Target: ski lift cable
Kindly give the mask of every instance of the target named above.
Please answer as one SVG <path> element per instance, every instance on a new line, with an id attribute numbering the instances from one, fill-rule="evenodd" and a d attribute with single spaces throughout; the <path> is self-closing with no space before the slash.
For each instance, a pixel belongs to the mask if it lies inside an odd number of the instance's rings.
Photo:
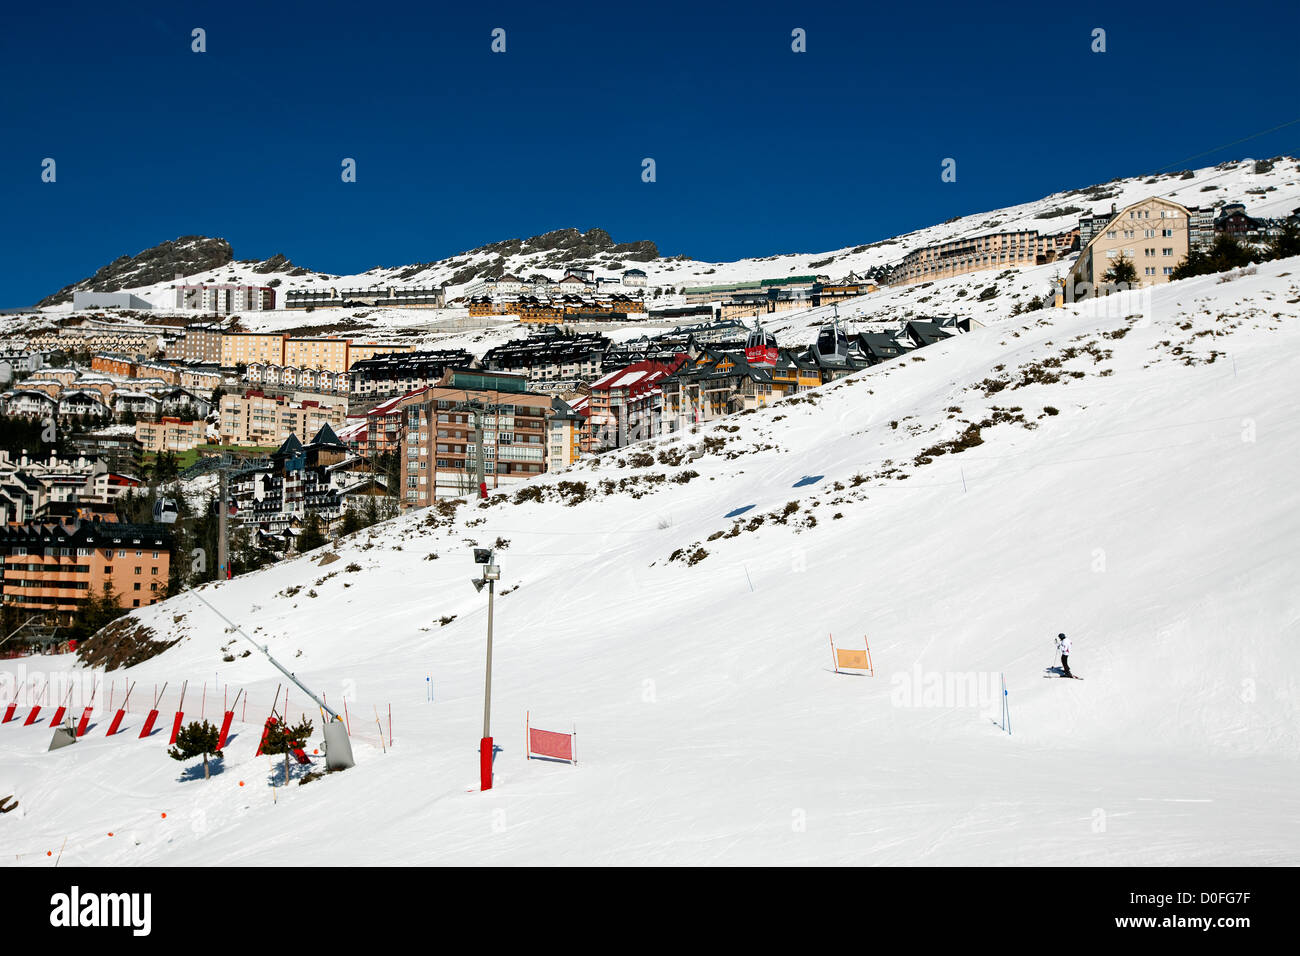
<path id="1" fill-rule="evenodd" d="M 257 643 L 238 625 L 218 610 L 205 598 L 195 590 L 190 592 L 196 598 L 230 626 L 237 633 L 263 654 L 268 660 L 316 703 L 335 720 L 341 720 L 340 715 L 328 706 L 307 687 L 290 671 L 278 662 L 269 652 L 265 646 Z"/>

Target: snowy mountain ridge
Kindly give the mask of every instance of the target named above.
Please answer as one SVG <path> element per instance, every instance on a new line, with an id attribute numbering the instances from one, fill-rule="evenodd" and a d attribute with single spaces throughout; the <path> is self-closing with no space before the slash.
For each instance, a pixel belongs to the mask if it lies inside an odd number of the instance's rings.
<path id="1" fill-rule="evenodd" d="M 914 248 L 982 232 L 1034 229 L 1052 234 L 1074 226 L 1081 215 L 1124 206 L 1152 195 L 1163 195 L 1189 206 L 1229 201 L 1245 202 L 1251 216 L 1286 216 L 1300 205 L 1300 160 L 1278 156 L 1267 170 L 1256 172 L 1257 160 L 1245 159 L 1192 170 L 1118 179 L 1095 186 L 1066 190 L 1036 200 L 989 212 L 962 216 L 906 234 L 861 245 L 822 252 L 785 254 L 725 262 L 699 262 L 684 256 L 661 258 L 653 242 L 614 243 L 603 229 L 562 229 L 530 239 L 504 240 L 434 262 L 375 268 L 358 274 L 338 275 L 303 270 L 285 261 L 280 269 L 267 270 L 274 260 L 232 261 L 186 276 L 191 283 L 265 283 L 276 279 L 281 297 L 286 290 L 338 287 L 355 288 L 427 288 L 449 283 L 449 299 L 462 294 L 475 276 L 504 274 L 562 276 L 564 263 L 584 260 L 606 275 L 634 266 L 646 272 L 649 287 L 675 288 L 823 272 L 835 278 L 892 265 Z M 160 281 L 120 287 L 164 309 L 173 307 L 172 275 Z"/>

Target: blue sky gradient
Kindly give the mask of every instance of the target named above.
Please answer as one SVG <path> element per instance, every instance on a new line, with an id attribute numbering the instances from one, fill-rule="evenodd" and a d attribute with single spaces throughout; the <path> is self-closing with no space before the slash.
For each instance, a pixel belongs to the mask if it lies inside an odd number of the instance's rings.
<path id="1" fill-rule="evenodd" d="M 760 1 L 751 3 L 563 4 L 237 3 L 11 6 L 0 31 L 0 306 L 25 306 L 121 256 L 186 233 L 225 237 L 242 260 L 284 253 L 299 264 L 333 273 L 438 259 L 485 243 L 569 226 L 606 228 L 617 242 L 653 238 L 663 254 L 714 260 L 838 248 L 1120 176 L 1300 152 L 1300 123 L 1225 149 L 1220 146 L 1300 117 L 1293 59 L 1300 18 L 1297 4 L 1189 2 L 1140 13 L 1119 2 L 1077 6 L 1006 5 L 990 16 L 965 4 L 827 5 Z M 507 53 L 489 51 L 494 27 L 507 30 Z M 1094 27 L 1107 29 L 1107 53 L 1090 52 Z M 344 157 L 357 159 L 357 183 L 339 179 Z M 791 52 L 791 30 L 807 30 L 807 53 Z M 957 182 L 940 182 L 943 158 L 957 160 Z M 190 52 L 194 27 L 207 31 L 207 53 Z M 57 183 L 40 181 L 43 158 L 57 161 Z M 657 182 L 640 181 L 644 157 L 657 161 Z"/>

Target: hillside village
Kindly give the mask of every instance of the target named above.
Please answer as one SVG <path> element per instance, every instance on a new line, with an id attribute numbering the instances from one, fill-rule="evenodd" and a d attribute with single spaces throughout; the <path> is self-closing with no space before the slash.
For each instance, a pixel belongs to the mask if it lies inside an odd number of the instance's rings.
<path id="1" fill-rule="evenodd" d="M 230 264 L 137 288 L 70 287 L 69 301 L 7 315 L 0 326 L 0 408 L 7 438 L 0 452 L 0 517 L 9 531 L 3 592 L 6 631 L 25 627 L 11 648 L 68 649 L 103 621 L 102 592 L 116 614 L 147 606 L 187 587 L 252 571 L 403 512 L 506 492 L 613 451 L 772 407 L 880 365 L 924 358 L 919 352 L 1013 318 L 1164 285 L 1191 276 L 1295 254 L 1300 212 L 1300 163 L 1281 157 L 1101 186 L 1048 198 L 1033 213 L 1019 208 L 831 256 L 799 258 L 782 277 L 770 261 L 697 271 L 732 280 L 685 282 L 680 259 L 661 261 L 651 244 L 615 244 L 602 234 L 590 246 L 597 258 L 567 260 L 576 230 L 563 234 L 560 248 L 528 253 L 532 240 L 503 244 L 435 266 L 350 278 L 313 275 L 280 257 L 241 275 Z M 140 567 L 112 561 L 112 550 L 50 544 L 44 560 L 33 561 L 32 541 L 69 533 L 86 521 L 117 534 L 145 534 L 165 557 L 139 582 Z M 1208 205 L 1190 206 L 1172 198 L 1189 182 Z M 157 256 L 147 254 L 149 272 L 114 263 L 123 276 L 157 276 Z M 197 548 L 213 557 L 192 566 L 178 558 Z M 1227 180 L 1238 192 L 1210 200 Z M 198 242 L 206 258 L 224 252 Z"/>

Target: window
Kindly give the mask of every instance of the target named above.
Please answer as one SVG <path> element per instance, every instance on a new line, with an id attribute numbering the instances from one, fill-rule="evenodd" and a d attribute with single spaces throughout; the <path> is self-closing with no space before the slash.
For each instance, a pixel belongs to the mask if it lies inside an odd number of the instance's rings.
<path id="1" fill-rule="evenodd" d="M 133 588 L 134 591 L 138 591 L 141 590 L 141 586 L 140 582 L 135 582 Z"/>
<path id="2" fill-rule="evenodd" d="M 1173 256 L 1174 252 L 1173 248 L 1167 248 L 1162 248 L 1162 256 Z"/>
<path id="3" fill-rule="evenodd" d="M 134 574 L 138 575 L 142 574 L 143 568 L 137 565 L 134 569 Z"/>

